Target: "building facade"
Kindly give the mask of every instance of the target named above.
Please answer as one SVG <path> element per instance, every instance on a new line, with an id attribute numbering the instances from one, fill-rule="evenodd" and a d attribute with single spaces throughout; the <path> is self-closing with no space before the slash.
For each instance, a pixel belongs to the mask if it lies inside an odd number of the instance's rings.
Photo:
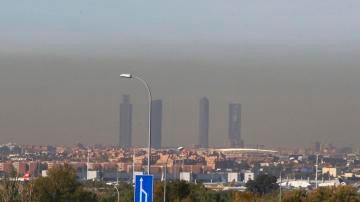
<path id="1" fill-rule="evenodd" d="M 239 147 L 243 147 L 244 144 L 241 138 L 241 104 L 237 104 L 231 103 L 233 104 L 229 104 L 229 135 L 230 147 L 234 147 L 235 148 Z"/>
<path id="2" fill-rule="evenodd" d="M 123 100 L 121 104 L 120 105 L 120 131 L 119 146 L 125 148 L 131 147 L 132 145 L 132 140 L 131 142 L 132 134 L 132 105 L 130 102 L 130 96 L 128 95 L 123 95 Z"/>
<path id="3" fill-rule="evenodd" d="M 198 144 L 200 148 L 208 148 L 208 142 L 209 124 L 209 102 L 207 97 L 204 97 L 200 99 L 199 110 L 199 140 Z"/>
<path id="4" fill-rule="evenodd" d="M 152 147 L 157 149 L 161 148 L 162 134 L 162 100 L 154 100 L 152 101 L 151 124 L 151 141 Z"/>

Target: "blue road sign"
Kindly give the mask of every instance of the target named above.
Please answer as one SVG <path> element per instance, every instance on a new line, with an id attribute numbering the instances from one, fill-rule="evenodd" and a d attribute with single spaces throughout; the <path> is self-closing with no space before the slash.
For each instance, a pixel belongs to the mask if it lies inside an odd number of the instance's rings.
<path id="1" fill-rule="evenodd" d="M 153 196 L 153 176 L 151 175 L 137 175 L 135 181 L 135 194 L 134 201 L 137 202 L 152 202 Z"/>

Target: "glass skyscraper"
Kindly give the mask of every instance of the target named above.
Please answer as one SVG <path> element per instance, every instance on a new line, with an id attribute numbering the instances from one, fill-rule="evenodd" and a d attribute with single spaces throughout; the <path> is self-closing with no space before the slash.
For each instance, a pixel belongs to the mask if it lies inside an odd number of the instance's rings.
<path id="1" fill-rule="evenodd" d="M 120 131 L 119 146 L 125 148 L 131 147 L 132 145 L 132 140 L 131 142 L 132 134 L 132 105 L 130 102 L 130 96 L 128 95 L 123 95 L 123 100 L 121 104 L 120 105 Z"/>
<path id="2" fill-rule="evenodd" d="M 161 148 L 162 134 L 162 100 L 153 100 L 152 103 L 151 122 L 152 127 L 151 128 L 151 143 L 152 147 L 157 149 Z"/>
<path id="3" fill-rule="evenodd" d="M 208 142 L 209 124 L 209 102 L 207 97 L 204 97 L 200 99 L 199 110 L 199 140 L 198 144 L 200 148 L 208 148 Z"/>
<path id="4" fill-rule="evenodd" d="M 241 104 L 236 104 L 232 103 L 234 104 L 229 104 L 229 136 L 230 146 L 235 148 L 242 147 L 243 147 L 243 142 L 241 138 Z"/>

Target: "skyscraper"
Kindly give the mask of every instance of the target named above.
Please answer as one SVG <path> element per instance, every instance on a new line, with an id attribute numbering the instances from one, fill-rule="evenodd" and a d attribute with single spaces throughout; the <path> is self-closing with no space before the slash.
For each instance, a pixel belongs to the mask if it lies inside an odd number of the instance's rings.
<path id="1" fill-rule="evenodd" d="M 241 138 L 241 104 L 229 104 L 229 136 L 230 146 L 233 147 L 243 147 L 243 142 Z"/>
<path id="2" fill-rule="evenodd" d="M 321 143 L 318 141 L 316 141 L 314 147 L 315 152 L 320 152 L 321 148 Z"/>
<path id="3" fill-rule="evenodd" d="M 161 148 L 161 143 L 162 137 L 161 139 L 162 133 L 162 100 L 154 100 L 152 101 L 151 124 L 151 143 L 153 148 Z"/>
<path id="4" fill-rule="evenodd" d="M 128 95 L 123 95 L 123 100 L 121 104 L 120 105 L 120 131 L 119 146 L 122 147 L 127 148 L 132 146 L 131 142 L 132 130 L 132 105 L 130 102 L 130 96 Z"/>
<path id="5" fill-rule="evenodd" d="M 200 99 L 199 110 L 199 140 L 198 144 L 200 148 L 208 148 L 208 140 L 209 122 L 209 102 L 207 97 L 204 97 Z"/>

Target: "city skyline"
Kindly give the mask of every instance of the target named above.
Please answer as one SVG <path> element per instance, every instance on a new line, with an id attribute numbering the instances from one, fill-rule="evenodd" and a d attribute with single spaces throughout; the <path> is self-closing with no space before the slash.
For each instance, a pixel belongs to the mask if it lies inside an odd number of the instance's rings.
<path id="1" fill-rule="evenodd" d="M 151 118 L 152 120 L 151 125 L 152 123 L 151 130 L 151 142 L 152 148 L 154 148 L 158 149 L 162 147 L 162 114 L 163 104 L 162 100 L 158 99 L 159 100 L 152 100 L 152 111 Z"/>
<path id="2" fill-rule="evenodd" d="M 122 103 L 120 105 L 120 127 L 119 146 L 121 147 L 128 148 L 133 146 L 132 143 L 132 115 L 133 107 L 131 103 L 130 102 L 130 95 L 123 95 Z"/>
<path id="3" fill-rule="evenodd" d="M 204 97 L 200 99 L 199 106 L 199 140 L 198 144 L 200 148 L 208 148 L 209 146 L 209 105 L 209 101 L 207 97 Z"/>
<path id="4" fill-rule="evenodd" d="M 143 86 L 136 82 L 125 81 L 118 76 L 122 73 L 131 73 L 145 79 L 151 86 L 153 97 L 163 100 L 162 146 L 198 144 L 199 134 L 199 99 L 205 94 L 211 102 L 211 115 L 209 119 L 209 146 L 229 146 L 228 129 L 228 103 L 241 103 L 243 116 L 241 132 L 248 145 L 265 144 L 273 147 L 285 145 L 294 146 L 312 144 L 316 140 L 342 146 L 359 146 L 360 116 L 360 66 L 359 22 L 353 19 L 358 19 L 360 2 L 355 0 L 320 2 L 307 0 L 296 2 L 280 0 L 268 2 L 251 1 L 209 2 L 202 1 L 190 2 L 179 1 L 169 2 L 164 1 L 139 3 L 131 1 L 113 1 L 88 4 L 83 0 L 75 2 L 61 1 L 54 5 L 46 1 L 17 3 L 10 1 L 0 8 L 2 31 L 0 35 L 0 127 L 1 143 L 11 142 L 71 145 L 75 143 L 117 145 L 119 141 L 119 97 L 123 94 L 130 94 L 133 106 L 132 141 L 133 145 L 147 145 L 147 117 L 148 107 Z"/>
<path id="5" fill-rule="evenodd" d="M 230 103 L 229 106 L 229 120 L 228 118 L 229 124 L 229 142 L 230 142 L 229 146 L 235 148 L 244 147 L 244 143 L 242 139 L 241 132 L 241 104 L 235 103 Z"/>
<path id="6" fill-rule="evenodd" d="M 279 0 L 271 1 L 198 1 L 164 0 L 139 2 L 125 0 L 91 1 L 3 1 L 0 11 L 0 201 L 7 201 L 146 201 L 236 201 L 244 199 L 251 201 L 333 201 L 360 200 L 360 39 L 360 0 L 296 1 Z"/>
<path id="7" fill-rule="evenodd" d="M 119 146 L 121 147 L 128 148 L 134 146 L 136 147 L 141 145 L 132 145 L 132 113 L 133 107 L 130 101 L 130 95 L 122 95 L 122 102 L 120 105 L 120 135 Z M 230 144 L 226 147 L 244 147 L 244 143 L 241 134 L 241 104 L 235 103 L 229 103 L 229 123 L 228 136 Z M 156 100 L 152 100 L 151 105 L 152 109 L 151 118 L 152 119 L 151 124 L 151 147 L 157 149 L 162 148 L 162 124 L 163 102 L 160 98 Z M 210 125 L 209 121 L 210 117 L 209 110 L 210 112 L 209 99 L 205 96 L 200 99 L 199 104 L 199 126 L 198 142 L 197 146 L 200 148 L 209 148 L 209 129 Z M 214 147 L 220 147 L 215 145 Z"/>

